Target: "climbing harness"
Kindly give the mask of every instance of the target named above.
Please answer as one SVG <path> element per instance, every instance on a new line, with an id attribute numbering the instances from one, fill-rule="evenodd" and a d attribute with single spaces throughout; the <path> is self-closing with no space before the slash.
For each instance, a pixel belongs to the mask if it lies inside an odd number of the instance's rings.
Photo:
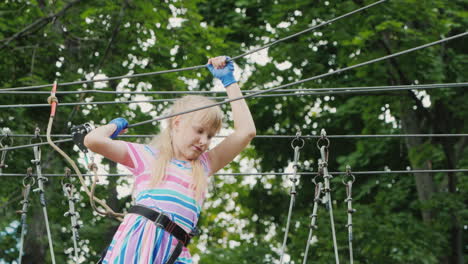
<path id="1" fill-rule="evenodd" d="M 32 169 L 30 166 L 27 170 L 27 173 L 23 180 L 23 199 L 21 202 L 22 206 L 21 210 L 17 211 L 17 213 L 21 214 L 21 231 L 20 240 L 19 251 L 18 264 L 21 264 L 23 255 L 23 251 L 24 237 L 26 232 L 27 226 L 26 220 L 29 204 L 30 206 L 29 198 L 31 187 L 35 185 L 35 181 L 32 175 Z"/>
<path id="2" fill-rule="evenodd" d="M 316 183 L 316 178 L 320 176 L 324 177 L 323 176 L 323 168 L 319 166 L 317 175 L 312 180 L 315 186 L 314 202 L 313 209 L 311 217 L 311 221 L 309 231 L 309 233 L 306 245 L 303 261 L 302 263 L 305 264 L 307 263 L 308 252 L 312 238 L 314 229 L 318 229 L 316 224 L 318 207 L 320 200 L 321 202 L 320 197 L 322 193 L 323 186 L 323 182 Z"/>
<path id="3" fill-rule="evenodd" d="M 39 146 L 34 146 L 33 149 L 35 159 L 30 161 L 36 166 L 37 181 L 38 187 L 32 191 L 39 193 L 40 203 L 42 207 L 43 211 L 47 234 L 52 263 L 55 264 L 55 258 L 52 239 L 48 218 L 46 202 L 45 196 L 44 183 L 48 181 L 47 177 L 42 176 L 41 161 L 41 151 Z M 39 134 L 40 132 L 39 128 L 36 128 L 35 133 L 35 138 L 31 139 L 31 143 L 35 139 L 42 141 Z"/>
<path id="4" fill-rule="evenodd" d="M 10 132 L 6 132 L 4 136 L 0 139 L 0 149 L 7 148 L 13 145 L 13 139 Z M 6 163 L 6 155 L 8 151 L 8 149 L 1 151 L 0 158 L 0 175 L 2 172 L 3 168 L 7 168 L 8 166 Z M 9 145 L 7 142 L 9 139 Z"/>
<path id="5" fill-rule="evenodd" d="M 283 264 L 284 257 L 287 240 L 292 213 L 292 209 L 294 205 L 296 194 L 297 194 L 296 189 L 296 184 L 298 180 L 297 176 L 297 172 L 299 156 L 299 151 L 303 148 L 304 144 L 304 139 L 301 138 L 301 133 L 300 131 L 296 133 L 296 138 L 292 139 L 291 146 L 294 151 L 293 170 L 293 174 L 290 178 L 291 183 L 290 198 L 290 202 L 285 232 L 282 246 L 281 251 L 280 264 Z"/>
<path id="6" fill-rule="evenodd" d="M 353 239 L 352 226 L 352 215 L 356 210 L 352 208 L 352 196 L 351 192 L 352 190 L 352 186 L 355 180 L 355 176 L 351 173 L 351 168 L 348 164 L 346 167 L 346 178 L 349 178 L 347 182 L 344 177 L 342 180 L 343 183 L 346 187 L 346 199 L 344 200 L 347 204 L 347 209 L 348 219 L 346 227 L 348 228 L 348 236 L 349 250 L 350 264 L 353 264 L 353 250 L 352 243 Z"/>
<path id="7" fill-rule="evenodd" d="M 170 234 L 177 239 L 178 243 L 173 251 L 169 256 L 169 259 L 163 264 L 174 264 L 181 253 L 184 246 L 186 247 L 194 236 L 198 236 L 200 233 L 199 229 L 195 226 L 193 230 L 189 234 L 182 228 L 178 224 L 171 220 L 170 216 L 143 205 L 134 205 L 129 209 L 128 214 L 136 214 L 144 217 L 155 224 L 157 227 L 161 228 Z M 103 252 L 100 260 L 96 263 L 98 264 L 102 263 L 109 247 Z"/>
<path id="8" fill-rule="evenodd" d="M 107 205 L 105 201 L 97 198 L 91 192 L 87 186 L 85 181 L 78 167 L 74 161 L 62 150 L 52 141 L 51 136 L 52 125 L 54 120 L 56 110 L 58 102 L 57 96 L 55 96 L 57 88 L 57 83 L 55 82 L 52 88 L 51 95 L 47 100 L 51 107 L 51 112 L 47 128 L 47 141 L 51 147 L 64 157 L 67 161 L 72 167 L 74 171 L 77 175 L 83 188 L 86 193 L 90 198 L 91 204 L 96 209 L 94 202 L 96 202 L 104 208 L 105 215 L 113 217 L 122 222 L 124 214 L 115 212 Z M 99 213 L 103 213 L 100 210 Z M 84 139 L 84 135 L 82 138 Z"/>
<path id="9" fill-rule="evenodd" d="M 76 190 L 74 185 L 71 182 L 71 171 L 68 167 L 65 170 L 65 176 L 62 180 L 61 183 L 64 194 L 68 201 L 69 209 L 64 215 L 66 217 L 70 217 L 71 219 L 72 237 L 74 249 L 74 260 L 76 264 L 78 260 L 78 245 L 77 241 L 79 240 L 79 235 L 78 230 L 80 226 L 78 222 L 79 213 L 75 211 L 75 203 L 79 201 L 75 194 Z"/>
<path id="10" fill-rule="evenodd" d="M 329 211 L 332 233 L 334 249 L 335 256 L 335 260 L 336 264 L 339 264 L 338 248 L 334 223 L 333 210 L 331 194 L 330 181 L 332 175 L 328 171 L 328 166 L 329 150 L 328 150 L 330 143 L 329 139 L 327 138 L 325 129 L 321 129 L 321 136 L 317 142 L 317 146 L 320 151 L 321 156 L 321 160 L 319 160 L 319 165 L 323 169 L 324 186 L 325 200 L 326 206 Z"/>

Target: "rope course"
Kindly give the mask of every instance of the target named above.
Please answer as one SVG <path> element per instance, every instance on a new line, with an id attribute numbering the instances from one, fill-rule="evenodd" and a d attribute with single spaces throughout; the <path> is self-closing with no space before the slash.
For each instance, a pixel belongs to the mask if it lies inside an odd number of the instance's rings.
<path id="1" fill-rule="evenodd" d="M 31 191 L 39 193 L 40 203 L 43 211 L 52 263 L 55 264 L 55 257 L 47 212 L 44 185 L 48 177 L 63 177 L 61 182 L 63 193 L 67 199 L 69 208 L 64 217 L 70 217 L 72 232 L 74 262 L 78 262 L 79 215 L 75 207 L 78 191 L 72 183 L 72 177 L 78 177 L 85 193 L 89 196 L 92 208 L 100 215 L 110 216 L 122 221 L 124 214 L 116 212 L 106 204 L 105 200 L 95 197 L 95 190 L 99 176 L 120 177 L 130 174 L 98 174 L 98 168 L 91 153 L 83 146 L 76 143 L 90 127 L 84 127 L 85 131 L 78 132 L 72 130 L 72 134 L 52 134 L 53 123 L 58 104 L 57 95 L 96 93 L 107 94 L 147 94 L 151 95 L 208 94 L 227 93 L 223 91 L 155 91 L 135 92 L 90 90 L 80 91 L 57 91 L 57 87 L 85 84 L 195 70 L 205 68 L 206 64 L 189 67 L 87 80 L 30 86 L 7 88 L 0 89 L 0 94 L 29 95 L 50 94 L 47 100 L 49 104 L 26 104 L 0 105 L 0 108 L 27 108 L 50 107 L 51 111 L 47 129 L 47 135 L 41 135 L 38 127 L 34 134 L 6 134 L 0 140 L 0 177 L 10 177 L 23 176 L 23 192 L 22 209 L 18 212 L 21 216 L 21 231 L 18 262 L 21 263 L 25 233 L 27 228 L 26 222 L 31 188 L 37 183 L 37 188 Z M 353 135 L 328 135 L 323 128 L 319 135 L 303 135 L 299 132 L 295 135 L 258 135 L 254 138 L 273 139 L 277 138 L 292 139 L 291 146 L 294 151 L 292 166 L 293 172 L 216 173 L 215 176 L 256 176 L 269 175 L 288 176 L 291 183 L 289 194 L 290 200 L 285 229 L 280 255 L 280 264 L 284 264 L 293 209 L 297 195 L 296 185 L 301 176 L 313 176 L 312 181 L 315 187 L 309 233 L 302 264 L 306 264 L 314 230 L 317 230 L 317 216 L 319 204 L 323 203 L 329 212 L 333 243 L 335 263 L 339 264 L 339 253 L 334 220 L 331 181 L 334 175 L 343 175 L 343 172 L 328 172 L 330 138 L 343 139 L 374 138 L 443 137 L 468 137 L 468 134 L 399 134 Z M 393 58 L 459 38 L 467 36 L 468 31 L 412 48 L 304 79 L 267 89 L 254 89 L 245 91 L 245 95 L 229 99 L 225 96 L 210 97 L 219 102 L 185 111 L 162 116 L 128 125 L 130 128 L 221 105 L 244 99 L 258 97 L 274 97 L 370 93 L 455 88 L 468 88 L 468 82 L 437 84 L 328 88 L 294 89 L 283 89 L 326 77 Z M 443 173 L 467 173 L 468 169 L 453 169 L 360 171 L 352 172 L 348 164 L 342 181 L 346 188 L 347 222 L 349 253 L 349 263 L 353 263 L 353 241 L 352 214 L 356 211 L 352 207 L 352 186 L 355 180 L 355 175 L 388 174 Z M 2 169 L 7 168 L 6 157 L 8 151 L 33 147 L 34 158 L 31 162 L 36 166 L 36 174 L 33 174 L 32 168 L 28 168 L 26 176 L 20 173 L 3 173 Z M 64 175 L 58 174 L 42 174 L 40 146 L 47 144 L 64 157 L 75 173 L 67 168 Z M 272 41 L 263 46 L 233 57 L 231 60 L 236 60 L 309 32 L 387 1 L 381 0 L 280 39 Z M 318 172 L 298 172 L 300 150 L 304 147 L 305 139 L 317 139 L 316 145 L 320 152 L 318 163 Z M 56 144 L 73 141 L 84 154 L 89 173 L 83 175 L 75 162 Z M 99 105 L 172 102 L 178 98 L 165 98 L 167 99 L 90 102 L 62 103 L 59 106 Z M 17 146 L 13 146 L 13 138 L 31 138 L 30 144 Z M 154 135 L 122 135 L 121 138 L 148 138 Z M 24 91 L 22 90 L 49 88 L 52 86 L 52 91 Z M 84 177 L 93 177 L 90 189 L 86 183 Z M 52 137 L 65 139 L 52 141 Z M 47 142 L 42 142 L 43 137 L 47 137 Z M 220 138 L 227 137 L 222 135 L 215 137 Z M 323 182 L 316 182 L 321 177 Z M 9 145 L 3 142 L 9 141 Z"/>
<path id="2" fill-rule="evenodd" d="M 248 55 L 262 50 L 279 43 L 290 39 L 309 32 L 342 19 L 349 16 L 363 11 L 369 8 L 385 2 L 387 0 L 381 0 L 376 2 L 355 10 L 345 14 L 324 22 L 315 26 L 310 27 L 304 30 L 275 41 L 273 41 L 261 47 L 236 56 L 231 59 L 232 60 L 238 59 L 244 57 Z M 141 77 L 148 76 L 193 70 L 204 68 L 207 66 L 205 65 L 199 65 L 197 66 L 166 70 L 161 71 L 144 73 L 129 75 L 125 75 L 106 78 L 99 79 L 69 82 L 61 83 L 60 86 L 67 86 L 72 85 L 85 84 L 97 82 L 102 82 L 127 78 Z M 3 88 L 4 91 L 8 90 L 12 91 L 43 88 L 52 86 L 54 84 L 45 84 L 43 85 L 27 86 L 21 87 L 7 88 Z"/>

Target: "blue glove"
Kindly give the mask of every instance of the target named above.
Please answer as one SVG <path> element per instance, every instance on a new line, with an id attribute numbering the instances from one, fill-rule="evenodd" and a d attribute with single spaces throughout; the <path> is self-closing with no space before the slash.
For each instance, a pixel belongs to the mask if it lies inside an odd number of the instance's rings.
<path id="1" fill-rule="evenodd" d="M 214 77 L 220 79 L 224 86 L 225 87 L 237 82 L 234 76 L 234 66 L 233 61 L 228 61 L 223 69 L 217 69 L 211 64 L 206 65 Z M 229 59 L 231 58 L 226 56 L 226 60 L 231 60 Z"/>
<path id="2" fill-rule="evenodd" d="M 114 139 L 118 136 L 120 132 L 128 127 L 128 121 L 125 119 L 120 117 L 115 119 L 114 119 L 109 122 L 109 124 L 115 124 L 117 127 L 113 134 L 109 137 L 113 139 Z"/>

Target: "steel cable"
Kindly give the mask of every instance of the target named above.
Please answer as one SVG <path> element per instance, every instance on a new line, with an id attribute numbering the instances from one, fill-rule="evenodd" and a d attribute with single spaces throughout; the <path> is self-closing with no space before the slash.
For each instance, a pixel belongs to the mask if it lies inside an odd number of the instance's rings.
<path id="1" fill-rule="evenodd" d="M 234 60 L 246 56 L 252 53 L 257 52 L 264 49 L 276 44 L 298 36 L 334 22 L 351 15 L 365 10 L 369 8 L 377 5 L 386 1 L 387 0 L 381 0 L 361 8 L 355 10 L 317 25 L 275 41 L 271 42 L 264 46 L 234 57 L 231 59 Z M 125 75 L 106 78 L 90 80 L 79 81 L 71 82 L 64 82 L 59 85 L 62 86 L 74 85 L 108 81 L 121 79 L 128 78 L 148 76 L 155 75 L 178 72 L 200 69 L 206 67 L 206 65 L 199 65 L 190 67 L 175 69 L 166 70 L 154 72 L 134 74 L 132 75 Z M 18 90 L 35 89 L 49 87 L 53 84 L 43 84 L 45 85 L 27 86 L 22 87 L 6 88 L 1 90 L 7 90 L 14 91 Z"/>

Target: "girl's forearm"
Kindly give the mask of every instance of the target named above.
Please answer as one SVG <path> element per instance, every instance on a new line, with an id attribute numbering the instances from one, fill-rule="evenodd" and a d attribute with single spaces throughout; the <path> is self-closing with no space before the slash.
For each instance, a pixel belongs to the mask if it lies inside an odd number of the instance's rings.
<path id="1" fill-rule="evenodd" d="M 234 101 L 230 103 L 232 108 L 234 124 L 235 132 L 244 134 L 248 137 L 254 137 L 256 134 L 256 128 L 251 113 L 247 104 L 245 100 L 241 98 L 241 100 Z M 226 88 L 229 99 L 237 98 L 242 96 L 242 93 L 238 84 L 234 83 L 226 87 Z"/>
<path id="2" fill-rule="evenodd" d="M 95 129 L 88 133 L 84 139 L 84 143 L 86 147 L 93 151 L 97 152 L 99 152 L 95 150 L 98 150 L 99 146 L 105 144 L 107 140 L 108 141 L 112 141 L 113 140 L 109 138 L 114 132 L 116 128 L 116 124 L 109 124 L 102 126 Z"/>

